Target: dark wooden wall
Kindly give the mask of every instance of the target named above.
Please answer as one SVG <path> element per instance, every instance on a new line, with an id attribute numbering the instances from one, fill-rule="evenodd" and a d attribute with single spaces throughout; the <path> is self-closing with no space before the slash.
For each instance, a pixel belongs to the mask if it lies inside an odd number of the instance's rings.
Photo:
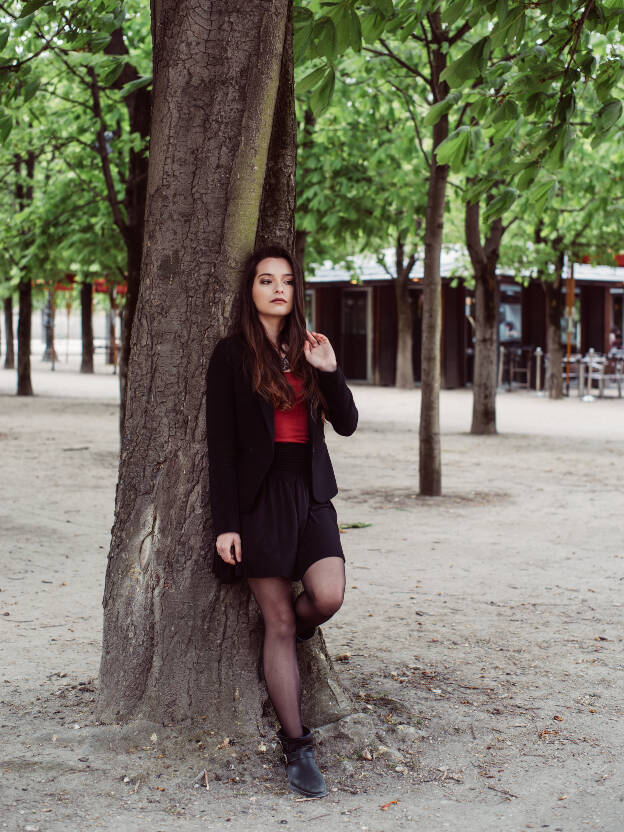
<path id="1" fill-rule="evenodd" d="M 545 294 L 540 281 L 533 281 L 527 286 L 522 288 L 521 300 L 522 306 L 522 346 L 530 348 L 533 352 L 538 346 L 545 350 L 546 346 L 546 305 Z"/>
<path id="2" fill-rule="evenodd" d="M 465 305 L 466 293 L 463 283 L 454 288 L 448 283 L 443 283 L 442 290 L 442 313 L 443 317 L 442 332 L 442 375 L 441 384 L 443 388 L 449 389 L 466 386 L 466 329 L 469 325 L 465 315 Z"/>
<path id="3" fill-rule="evenodd" d="M 373 292 L 373 320 L 374 324 L 373 343 L 373 379 L 375 384 L 387 386 L 393 386 L 395 382 L 397 339 L 397 316 L 396 297 L 394 285 L 389 283 L 375 286 Z"/>
<path id="4" fill-rule="evenodd" d="M 608 338 L 610 313 L 609 300 L 609 287 L 586 285 L 580 288 L 581 306 L 581 350 L 584 354 L 592 347 L 599 353 L 608 352 Z"/>

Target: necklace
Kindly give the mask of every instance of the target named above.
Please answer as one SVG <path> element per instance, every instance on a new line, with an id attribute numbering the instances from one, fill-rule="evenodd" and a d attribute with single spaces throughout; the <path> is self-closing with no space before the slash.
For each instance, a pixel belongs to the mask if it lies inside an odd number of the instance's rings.
<path id="1" fill-rule="evenodd" d="M 286 372 L 290 370 L 290 366 L 288 358 L 286 354 L 282 353 L 280 355 L 280 367 L 283 372 Z"/>

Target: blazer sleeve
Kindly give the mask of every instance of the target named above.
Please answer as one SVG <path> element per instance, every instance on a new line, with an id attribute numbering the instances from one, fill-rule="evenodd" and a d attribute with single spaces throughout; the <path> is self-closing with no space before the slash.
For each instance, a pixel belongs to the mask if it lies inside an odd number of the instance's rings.
<path id="1" fill-rule="evenodd" d="M 220 340 L 216 346 L 211 357 L 207 373 L 206 416 L 209 469 L 209 478 L 210 500 L 214 531 L 216 535 L 226 532 L 240 532 L 240 526 L 237 477 L 236 469 L 237 455 L 236 426 L 234 385 L 234 371 L 228 355 L 226 340 Z"/>
<path id="2" fill-rule="evenodd" d="M 324 396 L 328 407 L 327 417 L 336 432 L 341 435 L 348 436 L 355 432 L 358 422 L 358 412 L 354 402 L 352 394 L 346 382 L 342 369 L 338 366 L 336 370 L 332 372 L 318 371 L 317 375 L 320 389 Z"/>

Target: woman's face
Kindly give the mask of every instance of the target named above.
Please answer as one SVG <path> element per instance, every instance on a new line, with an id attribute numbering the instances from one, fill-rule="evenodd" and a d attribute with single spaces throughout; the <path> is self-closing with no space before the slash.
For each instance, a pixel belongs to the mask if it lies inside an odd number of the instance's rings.
<path id="1" fill-rule="evenodd" d="M 293 310 L 294 294 L 295 289 L 294 284 L 295 278 L 289 262 L 284 258 L 271 258 L 261 259 L 256 268 L 256 273 L 252 287 L 252 298 L 260 319 L 267 318 L 284 318 Z"/>

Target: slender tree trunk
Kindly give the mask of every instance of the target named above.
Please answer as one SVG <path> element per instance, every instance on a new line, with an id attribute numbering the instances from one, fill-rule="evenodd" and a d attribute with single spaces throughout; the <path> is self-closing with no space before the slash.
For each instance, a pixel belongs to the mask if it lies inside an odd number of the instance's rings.
<path id="1" fill-rule="evenodd" d="M 139 293 L 144 234 L 144 220 L 146 207 L 148 156 L 147 150 L 130 148 L 128 160 L 128 174 L 125 184 L 123 204 L 125 216 L 118 205 L 111 167 L 108 161 L 104 134 L 106 130 L 99 99 L 99 89 L 96 73 L 91 72 L 94 116 L 101 122 L 98 137 L 106 184 L 114 220 L 124 240 L 127 253 L 127 294 L 122 316 L 121 335 L 121 346 L 119 362 L 120 402 L 120 433 L 125 419 L 127 376 L 131 345 L 131 334 Z M 128 114 L 129 132 L 147 140 L 150 134 L 152 95 L 150 90 L 141 88 L 123 98 Z M 111 32 L 111 39 L 103 51 L 107 54 L 128 56 L 129 52 L 125 44 L 122 27 Z M 128 83 L 139 78 L 139 73 L 130 61 L 126 60 L 122 71 L 111 87 L 119 90 Z M 115 137 L 119 137 L 122 131 L 119 127 L 113 132 Z"/>
<path id="2" fill-rule="evenodd" d="M 304 114 L 304 118 L 302 134 L 302 140 L 299 146 L 298 157 L 298 166 L 300 186 L 300 191 L 304 190 L 309 168 L 308 156 L 312 149 L 313 145 L 313 138 L 316 121 L 314 114 L 310 108 L 306 107 Z M 308 234 L 308 231 L 297 229 L 295 233 L 295 246 L 294 251 L 295 257 L 305 278 L 305 257 Z"/>
<path id="3" fill-rule="evenodd" d="M 465 221 L 466 242 L 473 267 L 475 282 L 475 351 L 473 385 L 473 404 L 471 433 L 482 435 L 496 433 L 496 410 L 499 286 L 496 273 L 503 230 L 502 221 L 498 218 L 492 221 L 488 235 L 483 246 L 481 241 L 479 215 L 481 206 L 477 203 L 466 203 Z"/>
<path id="4" fill-rule="evenodd" d="M 43 361 L 50 361 L 53 365 L 57 358 L 54 341 L 55 329 L 55 312 L 54 289 L 49 289 L 45 308 L 44 309 L 44 322 L 45 344 L 44 352 L 42 358 Z"/>
<path id="5" fill-rule="evenodd" d="M 272 225 L 265 219 L 258 221 L 272 130 L 289 3 L 285 0 L 253 0 L 243 6 L 219 0 L 202 6 L 183 0 L 153 0 L 152 5 L 154 80 L 154 111 L 140 296 L 132 331 L 127 397 L 115 515 L 104 597 L 104 635 L 97 711 L 102 720 L 124 721 L 138 715 L 167 723 L 198 721 L 230 736 L 259 732 L 265 717 L 266 691 L 257 671 L 262 631 L 259 611 L 246 584 L 220 586 L 209 569 L 215 542 L 209 518 L 205 408 L 219 405 L 205 400 L 205 373 L 215 342 L 229 329 L 241 264 L 254 245 L 258 230 Z M 325 653 L 317 649 L 318 663 L 302 666 L 302 685 L 309 693 L 308 725 L 336 717 L 348 707 Z M 276 233 L 288 235 L 293 223 L 276 217 Z M 288 210 L 294 209 L 294 197 L 288 193 Z"/>
<path id="6" fill-rule="evenodd" d="M 33 395 L 31 376 L 31 333 L 32 311 L 32 288 L 30 280 L 23 280 L 19 285 L 18 347 L 17 374 L 17 395 Z"/>
<path id="7" fill-rule="evenodd" d="M 94 373 L 94 352 L 92 311 L 93 305 L 93 284 L 90 282 L 84 282 L 81 286 L 80 291 L 81 313 L 82 345 L 82 357 L 80 371 L 81 373 L 90 374 Z"/>
<path id="8" fill-rule="evenodd" d="M 32 285 L 30 279 L 22 278 L 19 287 L 18 349 L 17 372 L 17 395 L 33 395 L 31 376 L 31 337 L 32 315 Z M 35 156 L 34 151 L 29 150 L 25 158 L 27 183 L 25 188 L 20 178 L 21 174 L 22 157 L 15 156 L 15 166 L 18 177 L 16 188 L 17 200 L 20 210 L 24 210 L 27 204 L 33 200 L 33 183 Z"/>
<path id="9" fill-rule="evenodd" d="M 294 255 L 305 279 L 305 257 L 308 231 L 296 230 L 295 235 Z"/>
<path id="10" fill-rule="evenodd" d="M 396 363 L 395 386 L 401 389 L 412 389 L 414 385 L 413 364 L 412 360 L 413 348 L 413 321 L 409 295 L 409 276 L 416 258 L 412 254 L 406 264 L 404 260 L 404 247 L 402 241 L 399 237 L 396 247 L 396 277 L 394 282 L 397 312 L 397 346 Z"/>
<path id="11" fill-rule="evenodd" d="M 561 321 L 564 311 L 564 299 L 562 291 L 562 274 L 564 263 L 564 253 L 560 251 L 555 251 L 555 272 L 554 279 L 550 280 L 543 279 L 542 283 L 545 294 L 547 329 L 547 349 L 548 359 L 546 379 L 546 389 L 550 399 L 560 399 L 563 395 L 563 384 L 562 371 L 563 349 L 561 334 Z"/>
<path id="12" fill-rule="evenodd" d="M 5 350 L 5 354 L 4 369 L 15 369 L 14 340 L 13 317 L 13 301 L 12 296 L 8 296 L 4 300 L 3 304 L 4 312 Z"/>
<path id="13" fill-rule="evenodd" d="M 107 317 L 107 331 L 108 335 L 107 342 L 107 354 L 106 363 L 117 366 L 117 357 L 116 334 L 115 322 L 117 313 L 114 288 L 109 288 L 109 298 L 110 308 Z"/>
<path id="14" fill-rule="evenodd" d="M 433 128 L 433 143 L 426 210 L 421 367 L 421 397 L 419 475 L 420 494 L 430 496 L 441 496 L 441 460 L 439 407 L 441 352 L 441 280 L 440 265 L 448 166 L 438 164 L 435 157 L 435 150 L 448 135 L 448 118 L 445 114 Z M 446 55 L 441 48 L 444 36 L 440 11 L 428 15 L 435 43 L 432 54 L 432 86 L 435 102 L 443 101 L 448 95 L 448 84 L 439 81 L 440 75 L 446 66 Z"/>

